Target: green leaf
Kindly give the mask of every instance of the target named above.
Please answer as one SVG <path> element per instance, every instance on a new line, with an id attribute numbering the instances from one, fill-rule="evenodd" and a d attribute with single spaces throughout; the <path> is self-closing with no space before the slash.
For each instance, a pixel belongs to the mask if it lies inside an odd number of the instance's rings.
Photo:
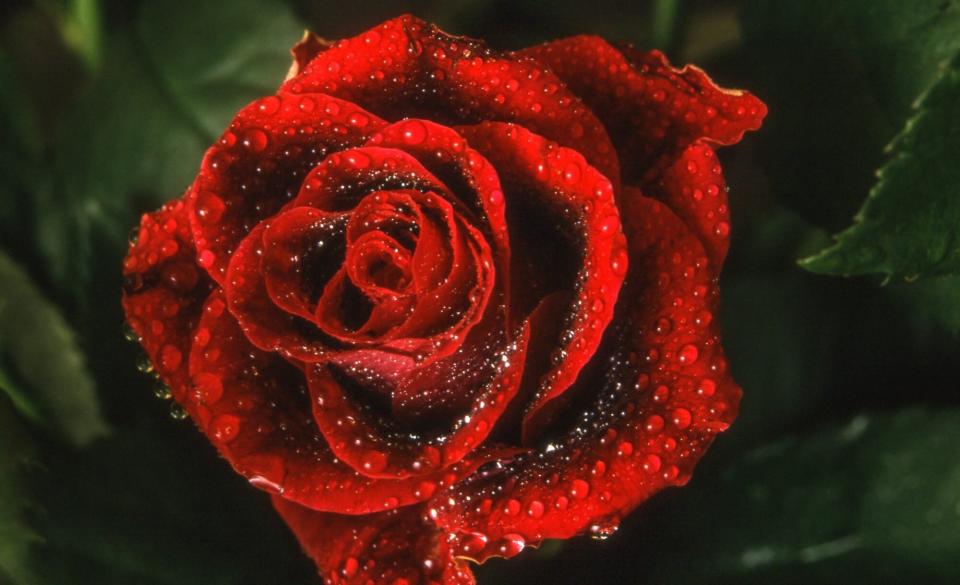
<path id="1" fill-rule="evenodd" d="M 0 349 L 8 356 L 23 384 L 14 384 L 7 375 L 0 379 L 0 389 L 7 393 L 22 414 L 43 424 L 78 445 L 84 445 L 107 432 L 107 427 L 100 414 L 93 380 L 86 368 L 82 351 L 78 346 L 73 332 L 54 305 L 49 302 L 16 264 L 0 252 L 0 282 L 4 283 L 0 293 Z"/>
<path id="2" fill-rule="evenodd" d="M 30 184 L 35 176 L 41 151 L 41 140 L 34 110 L 17 77 L 7 54 L 0 50 L 0 137 L 0 198 L 4 203 L 0 208 L 0 224 L 2 231 L 0 242 L 6 243 L 23 236 L 23 215 L 28 206 L 21 194 Z"/>
<path id="3" fill-rule="evenodd" d="M 108 42 L 103 68 L 87 92 L 65 116 L 59 132 L 55 155 L 58 186 L 39 201 L 37 232 L 41 247 L 49 261 L 52 280 L 67 290 L 82 297 L 91 278 L 91 266 L 102 262 L 118 266 L 129 230 L 135 225 L 137 215 L 183 193 L 197 172 L 203 153 L 242 105 L 276 90 L 290 65 L 289 49 L 303 34 L 286 4 L 278 0 L 263 2 L 219 0 L 194 4 L 190 10 L 172 10 L 161 0 L 148 0 L 140 4 L 133 28 L 121 29 Z"/>
<path id="4" fill-rule="evenodd" d="M 956 340 L 960 334 L 960 276 L 943 276 L 910 283 L 895 283 L 888 287 L 890 295 L 899 306 L 908 311 L 919 341 L 931 340 L 935 343 L 942 340 L 945 334 Z M 952 351 L 952 347 L 947 345 L 948 351 Z"/>
<path id="5" fill-rule="evenodd" d="M 960 168 L 955 164 L 960 158 L 960 56 L 945 66 L 942 76 L 919 101 L 918 110 L 891 145 L 892 159 L 878 174 L 879 180 L 850 228 L 838 235 L 834 245 L 802 261 L 800 265 L 813 272 L 845 276 L 878 273 L 911 281 L 921 276 L 960 273 Z"/>
<path id="6" fill-rule="evenodd" d="M 857 416 L 848 422 L 816 433 L 780 441 L 755 451 L 722 472 L 721 478 L 711 483 L 708 477 L 695 502 L 670 516 L 673 527 L 650 526 L 667 546 L 682 545 L 683 554 L 658 564 L 659 581 L 698 583 L 765 583 L 783 581 L 810 583 L 885 582 L 894 574 L 898 582 L 956 582 L 960 577 L 960 463 L 955 454 L 960 438 L 960 410 L 912 409 L 896 413 Z M 701 530 L 706 520 L 712 528 Z"/>
<path id="7" fill-rule="evenodd" d="M 42 540 L 26 522 L 25 515 L 30 506 L 29 491 L 24 472 L 35 456 L 34 446 L 22 427 L 9 400 L 0 393 L 0 583 L 14 583 L 28 585 L 36 581 L 28 562 L 30 548 Z"/>
<path id="8" fill-rule="evenodd" d="M 169 97 L 211 141 L 221 133 L 237 111 L 255 98 L 274 93 L 286 74 L 291 62 L 290 49 L 303 34 L 303 27 L 282 1 L 265 2 L 252 0 L 218 1 L 197 3 L 188 13 L 169 9 L 168 3 L 156 1 L 146 2 L 137 23 L 146 59 L 155 66 L 160 83 Z"/>
<path id="9" fill-rule="evenodd" d="M 42 512 L 34 521 L 45 542 L 32 550 L 31 564 L 43 585 L 127 584 L 160 585 L 249 585 L 271 583 L 311 583 L 315 572 L 269 504 L 269 498 L 234 473 L 202 435 L 184 423 L 170 420 L 164 405 L 153 409 L 154 419 L 95 444 L 79 453 L 54 447 L 43 452 L 44 473 L 38 473 L 33 482 L 34 497 Z"/>
<path id="10" fill-rule="evenodd" d="M 916 99 L 938 76 L 939 66 L 960 48 L 960 3 L 953 0 L 848 0 L 841 2 L 833 0 L 747 0 L 741 12 L 745 45 L 740 59 L 749 70 L 744 75 L 750 86 L 771 108 L 762 132 L 758 133 L 759 153 L 775 196 L 820 225 L 835 231 L 846 227 L 875 181 L 874 171 L 884 163 L 883 149 L 902 128 Z"/>
<path id="11" fill-rule="evenodd" d="M 99 0 L 41 0 L 41 4 L 54 16 L 65 43 L 74 50 L 89 68 L 96 69 L 100 64 L 102 56 L 101 52 L 102 32 Z"/>

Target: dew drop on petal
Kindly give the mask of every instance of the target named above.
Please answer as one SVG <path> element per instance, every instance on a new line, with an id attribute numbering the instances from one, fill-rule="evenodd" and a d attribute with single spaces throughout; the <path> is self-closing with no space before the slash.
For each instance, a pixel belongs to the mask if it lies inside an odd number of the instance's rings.
<path id="1" fill-rule="evenodd" d="M 416 120 L 409 120 L 402 126 L 402 136 L 404 141 L 408 144 L 414 145 L 422 143 L 425 140 L 427 133 L 425 126 L 420 122 Z"/>
<path id="2" fill-rule="evenodd" d="M 581 479 L 575 479 L 571 484 L 570 495 L 575 498 L 580 499 L 585 498 L 589 494 L 590 486 L 587 482 Z"/>

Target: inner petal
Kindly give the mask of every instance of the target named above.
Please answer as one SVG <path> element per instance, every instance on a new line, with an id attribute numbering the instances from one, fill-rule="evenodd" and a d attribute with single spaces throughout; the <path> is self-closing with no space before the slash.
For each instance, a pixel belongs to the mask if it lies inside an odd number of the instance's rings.
<path id="1" fill-rule="evenodd" d="M 351 281 L 367 295 L 376 300 L 406 294 L 412 282 L 411 269 L 412 254 L 395 239 L 382 232 L 368 232 L 350 246 L 345 264 Z"/>

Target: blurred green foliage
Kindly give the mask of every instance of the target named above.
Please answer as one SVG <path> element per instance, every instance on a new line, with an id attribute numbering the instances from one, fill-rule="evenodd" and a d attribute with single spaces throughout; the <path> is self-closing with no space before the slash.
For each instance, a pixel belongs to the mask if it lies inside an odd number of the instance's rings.
<path id="1" fill-rule="evenodd" d="M 740 419 L 717 443 L 686 488 L 662 493 L 625 521 L 619 535 L 601 544 L 579 538 L 478 568 L 481 583 L 617 583 L 734 582 L 873 583 L 895 574 L 901 582 L 952 583 L 960 578 L 960 469 L 955 457 L 960 412 L 954 371 L 960 346 L 960 288 L 954 261 L 940 262 L 941 250 L 955 250 L 958 150 L 956 70 L 940 70 L 960 49 L 960 5 L 948 0 L 740 1 L 409 0 L 393 4 L 307 0 L 213 0 L 184 6 L 159 0 L 15 0 L 0 7 L 0 387 L 0 583 L 51 585 L 131 583 L 253 585 L 312 582 L 313 570 L 262 495 L 232 473 L 197 432 L 168 416 L 169 404 L 154 399 L 149 379 L 135 372 L 136 349 L 121 338 L 120 269 L 128 232 L 139 216 L 187 187 L 205 149 L 241 105 L 272 91 L 287 70 L 288 50 L 306 27 L 330 38 L 352 34 L 405 10 L 507 49 L 581 32 L 665 48 L 675 60 L 693 59 L 723 85 L 748 87 L 768 103 L 770 114 L 763 130 L 721 154 L 732 190 L 733 242 L 723 284 L 724 343 L 745 394 Z M 925 277 L 912 282 L 818 276 L 801 269 L 796 262 L 831 246 L 829 233 L 846 227 L 873 187 L 861 219 L 815 267 L 821 272 Z M 862 259 L 868 246 L 883 247 L 888 264 Z M 3 313 L 12 301 L 17 319 Z M 891 154 L 883 148 L 899 135 Z"/>

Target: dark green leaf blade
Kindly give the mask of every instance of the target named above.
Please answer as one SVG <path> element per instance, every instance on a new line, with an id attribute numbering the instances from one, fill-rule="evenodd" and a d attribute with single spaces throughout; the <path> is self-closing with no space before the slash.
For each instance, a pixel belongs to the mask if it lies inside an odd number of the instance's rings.
<path id="1" fill-rule="evenodd" d="M 52 280 L 82 298 L 91 277 L 91 265 L 104 261 L 119 264 L 126 236 L 140 214 L 182 194 L 198 170 L 204 152 L 241 106 L 276 90 L 290 64 L 289 49 L 302 33 L 286 3 L 279 0 L 254 3 L 219 0 L 199 3 L 188 10 L 173 10 L 161 0 L 148 0 L 139 4 L 134 26 L 117 32 L 107 40 L 101 72 L 87 92 L 65 116 L 60 128 L 54 157 L 58 186 L 38 202 L 36 234 L 49 263 Z"/>
<path id="2" fill-rule="evenodd" d="M 9 356 L 9 360 L 16 369 L 23 384 L 6 383 L 0 385 L 23 414 L 34 419 L 78 445 L 84 445 L 107 433 L 107 426 L 100 414 L 94 382 L 84 363 L 84 356 L 78 345 L 73 331 L 54 305 L 47 300 L 20 267 L 0 252 L 0 282 L 4 283 L 0 293 L 0 350 Z"/>
<path id="3" fill-rule="evenodd" d="M 8 398 L 0 393 L 0 583 L 14 583 L 28 585 L 35 583 L 35 577 L 28 561 L 31 547 L 42 540 L 26 522 L 25 513 L 30 506 L 25 469 L 35 457 L 34 445 L 23 429 Z"/>
<path id="4" fill-rule="evenodd" d="M 883 148 L 901 130 L 917 97 L 937 78 L 939 66 L 960 48 L 960 4 L 954 0 L 848 0 L 841 2 L 833 0 L 747 0 L 741 12 L 745 44 L 741 58 L 749 65 L 751 87 L 771 108 L 762 133 L 758 133 L 761 157 L 776 197 L 820 226 L 836 231 L 845 228 L 875 181 L 874 171 L 884 164 Z"/>
<path id="5" fill-rule="evenodd" d="M 859 415 L 847 423 L 816 433 L 781 441 L 755 451 L 723 473 L 721 479 L 688 508 L 673 517 L 685 530 L 669 529 L 671 539 L 682 541 L 685 554 L 659 566 L 661 580 L 669 574 L 669 582 L 712 583 L 766 583 L 787 580 L 800 583 L 881 582 L 893 574 L 902 582 L 950 583 L 960 578 L 960 461 L 955 454 L 960 435 L 960 410 L 912 409 L 890 414 Z M 698 529 L 709 516 L 712 527 L 708 532 Z M 692 558 L 697 562 L 680 562 Z"/>
<path id="6" fill-rule="evenodd" d="M 211 140 L 223 131 L 235 112 L 257 97 L 273 94 L 282 81 L 291 63 L 290 49 L 303 34 L 303 25 L 297 21 L 286 3 L 249 0 L 238 0 L 231 2 L 216 1 L 197 3 L 188 13 L 170 9 L 166 2 L 145 2 L 137 23 L 147 58 L 155 67 L 169 95 Z"/>
<path id="7" fill-rule="evenodd" d="M 846 276 L 879 273 L 895 278 L 912 280 L 920 276 L 954 274 L 960 271 L 960 167 L 956 163 L 960 158 L 960 56 L 945 66 L 942 76 L 919 101 L 918 111 L 891 145 L 892 159 L 878 174 L 879 179 L 855 220 L 855 224 L 837 236 L 837 243 L 819 253 L 801 261 L 802 266 L 813 272 Z"/>

